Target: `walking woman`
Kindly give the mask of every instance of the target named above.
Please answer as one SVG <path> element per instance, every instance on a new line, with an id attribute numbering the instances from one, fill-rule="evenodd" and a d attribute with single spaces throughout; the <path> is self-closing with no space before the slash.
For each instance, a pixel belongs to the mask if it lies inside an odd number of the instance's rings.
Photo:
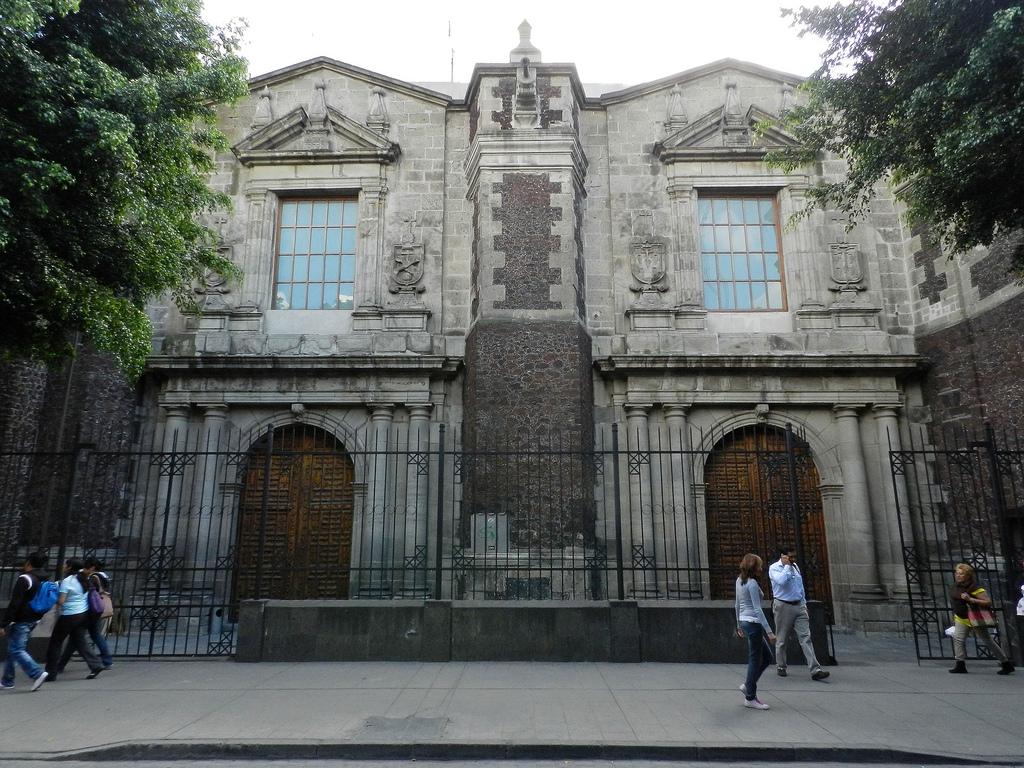
<path id="1" fill-rule="evenodd" d="M 763 594 L 757 580 L 763 573 L 763 560 L 756 555 L 748 553 L 742 559 L 739 566 L 740 573 L 736 581 L 736 593 L 735 604 L 737 620 L 737 635 L 747 639 L 749 655 L 746 682 L 739 687 L 745 698 L 745 707 L 766 711 L 770 707 L 757 699 L 757 683 L 764 670 L 775 663 L 775 656 L 770 644 L 775 642 L 775 635 L 762 609 Z"/>
<path id="2" fill-rule="evenodd" d="M 966 674 L 966 638 L 969 632 L 973 632 L 977 640 L 985 643 L 992 655 L 1000 660 L 1001 668 L 997 674 L 1006 675 L 1014 671 L 1014 666 L 1000 647 L 993 641 L 987 626 L 972 625 L 968 616 L 968 610 L 992 608 L 992 602 L 986 591 L 975 582 L 975 571 L 971 566 L 962 563 L 957 565 L 954 572 L 955 580 L 951 590 L 951 600 L 955 618 L 953 640 L 955 664 L 948 672 L 956 674 Z"/>
<path id="3" fill-rule="evenodd" d="M 95 647 L 104 669 L 110 669 L 114 663 L 103 633 L 103 626 L 106 620 L 99 615 L 91 615 L 86 621 L 86 629 Z M 105 564 L 93 556 L 85 560 L 81 571 L 79 580 L 86 584 L 88 588 L 95 588 L 101 593 L 109 593 L 109 584 L 107 575 L 103 571 Z M 58 674 L 63 673 L 75 650 L 73 643 L 67 642 L 64 647 L 57 666 Z"/>
<path id="4" fill-rule="evenodd" d="M 86 679 L 94 679 L 104 670 L 100 660 L 93 651 L 87 638 L 87 627 L 89 622 L 88 603 L 86 595 L 89 580 L 81 574 L 82 562 L 73 558 L 66 561 L 63 572 L 65 577 L 60 581 L 58 603 L 60 615 L 54 626 L 47 650 L 46 663 L 47 683 L 55 681 L 58 674 L 59 661 L 65 640 L 69 638 L 74 648 L 87 663 L 91 672 Z"/>

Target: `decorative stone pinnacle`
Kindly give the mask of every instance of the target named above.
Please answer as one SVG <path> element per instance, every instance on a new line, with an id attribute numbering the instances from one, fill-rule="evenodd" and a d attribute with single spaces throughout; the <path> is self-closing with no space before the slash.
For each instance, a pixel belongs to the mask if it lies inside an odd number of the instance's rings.
<path id="1" fill-rule="evenodd" d="M 532 63 L 541 63 L 541 51 L 532 44 L 530 38 L 532 27 L 525 18 L 518 28 L 520 36 L 520 40 L 519 45 L 510 52 L 510 63 L 520 64 L 523 58 L 529 58 Z"/>

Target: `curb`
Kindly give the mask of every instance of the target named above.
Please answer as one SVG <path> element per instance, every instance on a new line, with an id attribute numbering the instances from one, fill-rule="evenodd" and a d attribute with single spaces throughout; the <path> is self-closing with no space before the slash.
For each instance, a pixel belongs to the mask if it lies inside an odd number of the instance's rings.
<path id="1" fill-rule="evenodd" d="M 288 742 L 210 742 L 156 741 L 152 742 L 124 742 L 72 751 L 45 753 L 0 753 L 0 763 L 6 760 L 24 760 L 54 762 L 75 761 L 112 762 L 123 761 L 259 759 L 266 760 L 607 760 L 637 760 L 695 762 L 735 762 L 824 763 L 1024 766 L 1024 757 L 951 755 L 935 752 L 904 750 L 886 747 L 849 745 L 829 746 L 799 744 L 739 745 L 734 743 L 645 745 L 630 743 L 572 744 L 568 743 L 436 742 L 403 743 L 302 741 Z"/>

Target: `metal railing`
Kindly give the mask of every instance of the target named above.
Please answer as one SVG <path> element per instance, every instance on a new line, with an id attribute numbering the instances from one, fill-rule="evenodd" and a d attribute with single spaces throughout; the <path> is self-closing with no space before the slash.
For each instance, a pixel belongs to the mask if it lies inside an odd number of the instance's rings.
<path id="1" fill-rule="evenodd" d="M 995 638 L 1020 649 L 1014 608 L 1019 599 L 1024 553 L 1024 446 L 1013 432 L 998 432 L 988 423 L 979 431 L 959 428 L 937 431 L 928 444 L 912 442 L 906 450 L 890 450 L 894 494 L 898 502 L 901 540 L 914 635 L 919 659 L 952 659 L 952 641 L 943 631 L 954 622 L 950 601 L 954 567 L 963 562 L 975 568 L 977 582 L 986 587 L 997 613 L 1002 616 Z M 990 652 L 971 637 L 967 649 L 973 658 L 991 658 Z"/>
<path id="2" fill-rule="evenodd" d="M 163 435 L 158 449 L 108 450 L 82 444 L 63 454 L 0 453 L 0 496 L 4 571 L 0 573 L 0 590 L 9 589 L 18 564 L 31 549 L 48 548 L 52 566 L 68 557 L 96 556 L 106 561 L 118 610 L 111 628 L 116 655 L 221 655 L 233 652 L 238 602 L 248 598 L 323 599 L 480 599 L 484 600 L 731 599 L 738 560 L 748 550 L 770 557 L 778 543 L 799 542 L 810 597 L 830 602 L 827 555 L 816 472 L 807 445 L 791 432 L 756 426 L 721 436 L 655 425 L 642 431 L 614 425 L 600 431 L 586 449 L 557 434 L 515 435 L 507 447 L 466 448 L 458 430 L 439 423 L 371 425 L 339 438 L 319 427 L 297 424 L 221 440 L 177 434 Z"/>

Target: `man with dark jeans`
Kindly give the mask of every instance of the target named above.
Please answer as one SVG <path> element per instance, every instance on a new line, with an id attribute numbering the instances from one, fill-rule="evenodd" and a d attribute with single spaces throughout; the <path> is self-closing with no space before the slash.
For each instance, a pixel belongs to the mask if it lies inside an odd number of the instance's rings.
<path id="1" fill-rule="evenodd" d="M 20 666 L 26 675 L 34 681 L 30 689 L 35 692 L 45 680 L 47 675 L 27 652 L 26 647 L 31 633 L 43 615 L 33 610 L 29 604 L 35 596 L 46 577 L 38 570 L 46 565 L 48 557 L 41 553 L 31 553 L 23 565 L 23 573 L 16 579 L 9 603 L 0 626 L 0 636 L 6 635 L 8 639 L 8 650 L 0 683 L 1 689 L 14 689 L 16 664 Z"/>
<path id="2" fill-rule="evenodd" d="M 769 577 L 772 584 L 774 614 L 777 639 L 775 650 L 778 676 L 787 677 L 787 642 L 791 634 L 795 633 L 801 646 L 813 680 L 823 680 L 831 674 L 822 668 L 815 656 L 811 640 L 809 616 L 806 605 L 806 597 L 801 574 L 796 562 L 795 547 L 780 547 L 780 560 L 769 566 Z"/>

